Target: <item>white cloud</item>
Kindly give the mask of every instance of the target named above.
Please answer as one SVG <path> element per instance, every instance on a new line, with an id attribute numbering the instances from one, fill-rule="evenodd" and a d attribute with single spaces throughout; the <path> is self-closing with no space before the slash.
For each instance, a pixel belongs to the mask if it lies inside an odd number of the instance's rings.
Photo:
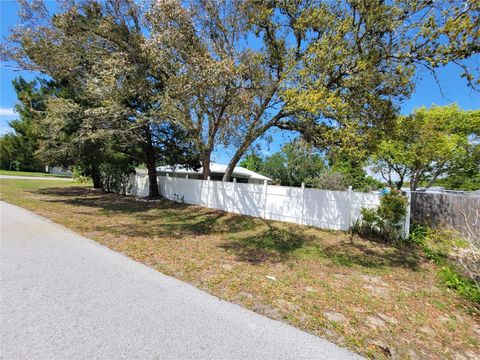
<path id="1" fill-rule="evenodd" d="M 0 108 L 0 116 L 17 116 L 17 114 L 14 110 L 13 108 Z"/>

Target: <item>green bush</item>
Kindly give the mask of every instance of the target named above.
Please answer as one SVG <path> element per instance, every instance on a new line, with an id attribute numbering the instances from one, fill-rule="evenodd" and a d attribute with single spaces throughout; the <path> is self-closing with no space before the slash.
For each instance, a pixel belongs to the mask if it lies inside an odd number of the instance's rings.
<path id="1" fill-rule="evenodd" d="M 305 179 L 305 183 L 307 187 L 313 187 L 311 188 L 330 190 L 343 191 L 348 188 L 348 183 L 346 178 L 343 174 L 339 172 L 335 172 L 331 170 L 323 170 L 318 176 L 313 178 L 309 177 Z"/>
<path id="2" fill-rule="evenodd" d="M 77 166 L 74 166 L 72 169 L 72 177 L 74 182 L 85 183 L 87 183 L 90 179 L 91 178 L 86 175 L 85 176 L 85 172 L 81 167 Z"/>
<path id="3" fill-rule="evenodd" d="M 421 246 L 425 244 L 427 238 L 428 232 L 428 228 L 425 226 L 420 224 L 412 223 L 410 227 L 409 238 L 409 242 L 416 245 Z"/>
<path id="4" fill-rule="evenodd" d="M 406 217 L 408 201 L 407 198 L 397 191 L 393 191 L 388 194 L 382 196 L 380 206 L 374 209 L 366 208 L 361 209 L 362 219 L 355 222 L 351 229 L 351 232 L 372 240 L 378 240 L 389 243 L 396 242 L 402 239 L 402 235 L 403 225 Z"/>
<path id="5" fill-rule="evenodd" d="M 130 176 L 135 173 L 135 163 L 133 163 L 132 159 L 124 154 L 112 151 L 108 155 L 108 159 L 100 165 L 100 174 L 103 190 L 107 192 L 111 192 L 124 195 L 130 192 L 131 188 Z"/>
<path id="6" fill-rule="evenodd" d="M 434 248 L 430 247 L 433 238 L 431 229 L 423 225 L 419 224 L 411 224 L 410 231 L 408 241 L 411 245 L 417 246 L 429 260 L 437 264 L 439 264 L 443 262 L 447 255 L 440 251 L 437 246 L 433 247 Z"/>
<path id="7" fill-rule="evenodd" d="M 480 289 L 474 282 L 467 278 L 459 274 L 455 269 L 450 266 L 444 266 L 440 272 L 440 277 L 443 283 L 449 288 L 453 289 L 465 298 L 479 305 L 480 305 Z"/>

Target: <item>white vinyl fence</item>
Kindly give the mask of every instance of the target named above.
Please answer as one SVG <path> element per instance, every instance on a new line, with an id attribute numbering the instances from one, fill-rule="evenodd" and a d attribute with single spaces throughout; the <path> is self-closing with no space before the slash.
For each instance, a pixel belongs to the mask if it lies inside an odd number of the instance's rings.
<path id="1" fill-rule="evenodd" d="M 171 200 L 183 202 L 240 214 L 249 215 L 262 218 L 314 226 L 326 229 L 339 230 L 348 230 L 353 223 L 361 216 L 361 208 L 379 206 L 381 196 L 377 194 L 348 191 L 336 191 L 280 186 L 251 184 L 205 180 L 158 176 L 159 190 L 164 197 Z M 146 175 L 137 174 L 132 177 L 132 185 L 131 194 L 135 196 L 148 196 L 148 179 Z M 408 229 L 407 222 L 404 229 Z"/>

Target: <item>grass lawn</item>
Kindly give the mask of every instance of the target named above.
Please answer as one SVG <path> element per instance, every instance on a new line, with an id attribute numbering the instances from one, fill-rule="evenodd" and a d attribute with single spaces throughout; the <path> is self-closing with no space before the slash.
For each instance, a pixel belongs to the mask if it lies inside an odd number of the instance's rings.
<path id="1" fill-rule="evenodd" d="M 68 178 L 72 178 L 69 176 L 57 174 L 54 174 L 38 172 L 34 172 L 16 171 L 0 170 L 0 175 L 20 176 L 39 177 L 55 177 Z"/>
<path id="2" fill-rule="evenodd" d="M 283 321 L 367 356 L 377 358 L 479 359 L 480 355 L 480 316 L 474 305 L 441 285 L 438 278 L 438 267 L 417 253 L 356 238 L 351 242 L 347 234 L 226 213 L 215 210 L 164 201 L 148 202 L 101 192 L 66 182 L 30 181 L 1 179 L 1 199 L 33 211 L 164 273 L 190 283 L 221 298 L 241 305 L 266 316 Z"/>

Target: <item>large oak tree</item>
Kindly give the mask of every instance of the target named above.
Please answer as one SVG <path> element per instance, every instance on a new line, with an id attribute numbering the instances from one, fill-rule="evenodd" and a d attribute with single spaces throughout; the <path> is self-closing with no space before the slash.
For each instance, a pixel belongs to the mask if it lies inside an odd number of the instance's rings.
<path id="1" fill-rule="evenodd" d="M 324 148 L 347 146 L 368 150 L 394 120 L 399 101 L 408 97 L 414 88 L 414 76 L 420 67 L 432 71 L 452 61 L 463 67 L 468 84 L 476 88 L 475 69 L 468 69 L 461 61 L 479 52 L 479 1 L 370 1 L 265 0 L 192 0 L 184 2 L 171 0 L 157 2 L 154 7 L 155 20 L 153 29 L 159 42 L 177 56 L 181 65 L 167 96 L 172 117 L 193 131 L 196 140 L 203 153 L 204 176 L 208 175 L 208 164 L 213 148 L 228 145 L 234 153 L 223 179 L 228 180 L 236 164 L 251 145 L 273 127 L 300 131 L 304 137 Z"/>

